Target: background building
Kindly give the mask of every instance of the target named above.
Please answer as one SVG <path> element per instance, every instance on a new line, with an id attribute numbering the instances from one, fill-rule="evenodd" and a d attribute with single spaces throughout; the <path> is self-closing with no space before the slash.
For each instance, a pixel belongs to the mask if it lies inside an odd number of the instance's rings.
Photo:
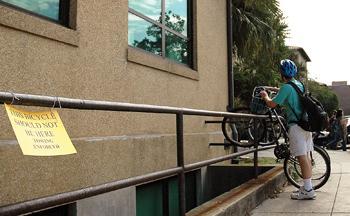
<path id="1" fill-rule="evenodd" d="M 292 56 L 291 59 L 293 59 L 296 63 L 298 66 L 298 71 L 301 75 L 302 77 L 302 81 L 307 85 L 308 76 L 307 67 L 307 62 L 311 62 L 311 60 L 309 56 L 307 54 L 305 50 L 301 47 L 293 46 L 289 46 L 289 48 L 292 52 Z"/>
<path id="2" fill-rule="evenodd" d="M 330 87 L 337 96 L 339 101 L 339 108 L 343 109 L 344 113 L 344 115 L 350 115 L 350 100 L 349 102 L 350 94 L 350 87 L 348 84 L 347 86 L 347 81 L 333 81 L 331 86 Z"/>

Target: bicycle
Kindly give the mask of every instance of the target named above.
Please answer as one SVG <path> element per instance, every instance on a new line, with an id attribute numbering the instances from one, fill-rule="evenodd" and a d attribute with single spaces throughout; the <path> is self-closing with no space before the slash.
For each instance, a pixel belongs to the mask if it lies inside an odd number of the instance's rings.
<path id="1" fill-rule="evenodd" d="M 224 117 L 222 124 L 222 131 L 225 138 L 231 143 L 237 146 L 244 147 L 252 147 L 254 144 L 256 134 L 260 146 L 266 146 L 275 144 L 275 138 L 279 139 L 282 134 L 282 130 L 277 120 L 276 116 L 272 115 L 267 119 L 257 119 L 256 132 L 254 129 L 254 119 L 242 118 L 238 118 Z M 256 87 L 253 92 L 250 108 L 246 107 L 238 108 L 234 110 L 234 112 L 251 114 L 253 109 L 255 114 L 270 115 L 271 113 L 261 100 L 261 98 L 257 97 L 258 93 L 265 87 Z M 285 124 L 285 118 L 279 115 L 280 120 Z M 274 128 L 275 135 L 273 135 L 272 128 Z"/>
<path id="2" fill-rule="evenodd" d="M 268 140 L 268 142 L 263 142 L 259 141 L 259 145 L 275 144 L 274 154 L 278 160 L 284 159 L 283 168 L 287 179 L 294 187 L 300 188 L 303 184 L 303 180 L 300 167 L 297 158 L 291 155 L 289 149 L 289 142 L 288 135 L 284 121 L 283 123 L 284 118 L 280 116 L 274 108 L 268 108 L 265 103 L 260 97 L 260 91 L 265 90 L 265 87 L 255 87 L 253 94 L 252 102 L 250 107 L 252 112 L 255 114 L 266 114 L 270 117 L 264 122 L 263 120 L 257 122 L 256 129 L 259 122 L 269 128 L 260 128 L 256 131 L 254 131 L 254 127 L 248 123 L 246 126 L 247 133 L 252 135 L 259 134 L 258 131 L 264 131 L 261 137 L 257 138 L 260 139 Z M 326 150 L 318 146 L 314 145 L 314 151 L 308 155 L 311 161 L 312 167 L 312 182 L 315 190 L 323 186 L 328 180 L 330 176 L 331 170 L 330 158 Z M 232 144 L 247 147 L 253 146 L 254 142 L 248 142 L 250 145 L 242 145 L 243 143 L 239 140 L 233 140 Z M 227 118 L 225 124 L 228 124 L 222 128 L 227 129 L 229 124 L 235 125 L 229 127 L 235 127 L 236 122 Z M 281 142 L 280 136 L 283 136 L 283 143 L 279 143 Z M 230 139 L 238 138 L 232 135 Z M 249 139 L 254 140 L 254 137 L 249 137 Z M 253 120 L 246 120 L 246 122 L 251 122 Z M 268 133 L 268 137 L 262 137 L 267 135 Z M 277 123 L 279 127 L 276 127 Z M 281 132 L 281 134 L 277 133 Z"/>
<path id="3" fill-rule="evenodd" d="M 275 156 L 279 159 L 284 159 L 283 167 L 285 175 L 288 181 L 295 187 L 300 188 L 303 184 L 303 180 L 300 166 L 298 161 L 296 157 L 291 155 L 289 151 L 289 143 L 287 131 L 281 121 L 280 123 L 283 131 L 284 143 L 280 144 L 277 140 L 276 144 L 274 151 Z M 326 150 L 314 144 L 314 151 L 310 152 L 308 156 L 311 161 L 312 167 L 312 183 L 315 190 L 321 188 L 328 180 L 330 176 L 331 170 L 331 163 L 330 158 Z M 271 111 L 277 114 L 275 110 L 271 109 Z"/>

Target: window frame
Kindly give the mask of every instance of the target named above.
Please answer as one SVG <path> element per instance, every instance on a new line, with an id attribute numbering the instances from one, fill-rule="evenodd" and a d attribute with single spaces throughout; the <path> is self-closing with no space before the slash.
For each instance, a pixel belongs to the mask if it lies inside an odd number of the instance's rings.
<path id="1" fill-rule="evenodd" d="M 70 6 L 71 0 L 59 0 L 58 20 L 53 19 L 49 17 L 42 15 L 18 6 L 14 4 L 9 3 L 2 0 L 0 0 L 0 5 L 6 6 L 7 7 L 12 8 L 16 10 L 45 20 L 48 21 L 65 26 L 66 27 L 70 27 Z"/>
<path id="2" fill-rule="evenodd" d="M 0 27 L 3 26 L 21 31 L 22 32 L 34 35 L 69 45 L 71 46 L 78 47 L 80 39 L 79 32 L 77 29 L 77 0 L 70 0 L 69 19 L 69 26 L 64 26 L 58 23 L 47 20 L 16 9 L 13 7 L 9 7 L 4 5 L 0 3 Z"/>
<path id="3" fill-rule="evenodd" d="M 167 0 L 161 0 L 161 20 L 162 22 L 160 23 L 145 15 L 129 7 L 128 8 L 128 13 L 130 13 L 142 19 L 155 25 L 160 28 L 161 28 L 162 33 L 161 34 L 162 36 L 161 55 L 157 55 L 151 52 L 147 52 L 154 55 L 159 56 L 170 61 L 176 62 L 176 63 L 188 66 L 193 69 L 194 65 L 193 52 L 194 52 L 193 47 L 193 20 L 192 22 L 193 16 L 193 5 L 192 0 L 186 0 L 187 2 L 187 36 L 185 36 L 178 32 L 166 26 L 165 21 L 165 1 Z M 187 43 L 188 63 L 186 64 L 166 57 L 166 31 L 167 31 L 187 41 Z M 143 49 L 131 46 L 132 47 L 134 48 L 143 50 Z"/>

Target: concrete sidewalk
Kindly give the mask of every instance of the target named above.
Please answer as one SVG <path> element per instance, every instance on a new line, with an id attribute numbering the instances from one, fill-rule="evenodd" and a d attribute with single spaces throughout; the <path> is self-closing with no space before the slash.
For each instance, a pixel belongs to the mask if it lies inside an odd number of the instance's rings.
<path id="1" fill-rule="evenodd" d="M 276 198 L 266 200 L 250 213 L 253 216 L 278 216 L 282 215 L 291 216 L 298 216 L 317 215 L 326 216 L 330 215 L 341 216 L 350 216 L 350 154 L 349 149 L 346 153 L 340 150 L 327 150 L 331 158 L 332 173 L 328 182 L 321 189 L 317 190 L 317 196 L 316 200 L 309 200 L 299 201 L 290 199 L 290 192 L 297 188 L 290 186 L 285 187 L 282 191 Z"/>

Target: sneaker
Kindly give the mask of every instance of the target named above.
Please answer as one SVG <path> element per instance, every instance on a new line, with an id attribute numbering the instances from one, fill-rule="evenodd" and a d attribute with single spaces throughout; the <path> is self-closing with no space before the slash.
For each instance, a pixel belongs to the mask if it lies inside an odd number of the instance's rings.
<path id="1" fill-rule="evenodd" d="M 291 191 L 293 192 L 291 193 L 299 193 L 300 189 L 304 186 L 301 186 L 299 189 Z"/>
<path id="2" fill-rule="evenodd" d="M 291 195 L 291 199 L 298 200 L 306 200 L 315 199 L 316 197 L 315 191 L 312 189 L 308 191 L 303 187 L 301 187 L 300 190 L 295 193 L 292 193 Z"/>

